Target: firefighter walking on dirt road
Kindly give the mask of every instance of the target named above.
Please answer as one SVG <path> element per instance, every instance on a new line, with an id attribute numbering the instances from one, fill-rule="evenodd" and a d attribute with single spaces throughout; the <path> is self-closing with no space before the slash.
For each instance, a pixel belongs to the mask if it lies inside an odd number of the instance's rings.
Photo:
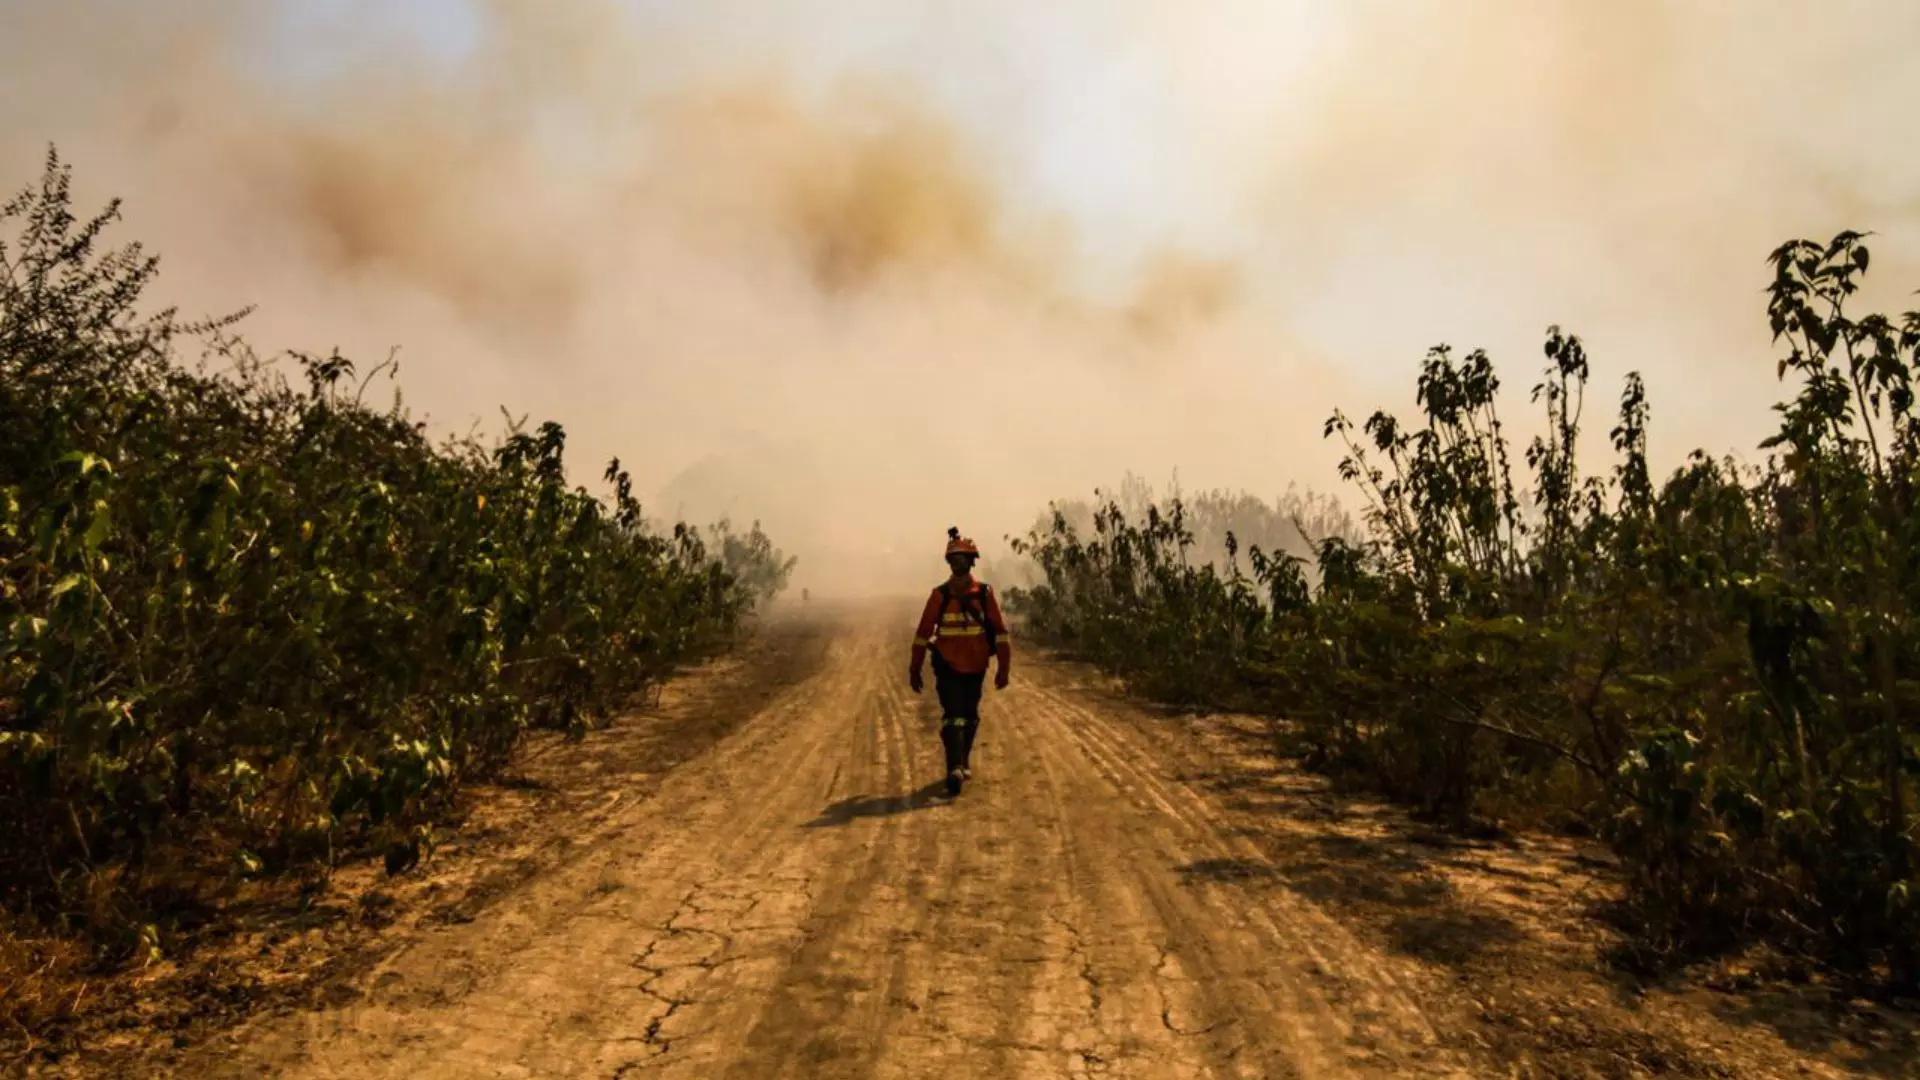
<path id="1" fill-rule="evenodd" d="M 979 709 L 990 659 L 997 659 L 996 690 L 1008 687 L 1011 655 L 1010 635 L 992 588 L 972 577 L 979 555 L 977 546 L 951 527 L 945 553 L 951 576 L 932 592 L 920 617 L 913 640 L 909 672 L 910 688 L 917 694 L 923 690 L 923 662 L 931 649 L 936 689 L 942 712 L 941 738 L 944 746 L 949 795 L 958 795 L 964 782 L 971 779 L 970 755 L 980 721 Z"/>

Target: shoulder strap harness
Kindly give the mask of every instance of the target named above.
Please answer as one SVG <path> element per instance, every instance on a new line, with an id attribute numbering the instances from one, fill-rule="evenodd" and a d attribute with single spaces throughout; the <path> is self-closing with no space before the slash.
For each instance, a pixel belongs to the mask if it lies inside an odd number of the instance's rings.
<path id="1" fill-rule="evenodd" d="M 970 593 L 959 597 L 959 607 L 962 614 L 977 619 L 983 628 L 989 653 L 997 655 L 997 631 L 985 610 L 985 600 L 990 592 L 990 586 L 983 582 L 978 582 L 980 602 L 977 607 L 968 603 L 974 596 Z M 938 590 L 942 596 L 941 614 L 944 615 L 955 599 L 952 581 L 942 583 Z"/>

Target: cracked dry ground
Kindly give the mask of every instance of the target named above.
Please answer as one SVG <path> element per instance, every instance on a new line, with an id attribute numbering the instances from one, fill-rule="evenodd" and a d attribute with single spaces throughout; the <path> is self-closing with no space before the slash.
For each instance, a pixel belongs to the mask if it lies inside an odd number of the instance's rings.
<path id="1" fill-rule="evenodd" d="M 1284 870 L 1214 796 L 1182 781 L 1142 719 L 1078 689 L 1067 669 L 1027 662 L 1010 692 L 989 695 L 973 785 L 956 801 L 943 796 L 932 693 L 915 699 L 902 684 L 904 612 L 875 611 L 841 621 L 819 672 L 779 693 L 736 732 L 668 775 L 656 792 L 552 872 L 524 883 L 471 922 L 424 931 L 365 976 L 355 1001 L 328 1011 L 261 1018 L 187 1068 L 187 1075 L 323 1077 L 1072 1077 L 1262 1077 L 1586 1075 L 1527 1066 L 1473 1031 L 1472 1008 L 1452 974 L 1380 948 L 1302 890 L 1246 884 L 1262 867 L 1284 882 Z M 1194 875 L 1194 866 L 1253 868 L 1245 875 Z"/>

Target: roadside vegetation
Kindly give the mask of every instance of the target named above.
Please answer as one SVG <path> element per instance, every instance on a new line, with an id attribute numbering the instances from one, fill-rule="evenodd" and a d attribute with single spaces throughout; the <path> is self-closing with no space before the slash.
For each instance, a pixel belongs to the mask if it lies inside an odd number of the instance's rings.
<path id="1" fill-rule="evenodd" d="M 1185 557 L 1193 564 L 1212 564 L 1221 573 L 1230 569 L 1229 536 L 1237 548 L 1259 546 L 1268 552 L 1289 554 L 1301 560 L 1311 574 L 1312 537 L 1337 536 L 1357 542 L 1364 534 L 1364 526 L 1332 496 L 1293 485 L 1270 501 L 1246 492 L 1223 489 L 1185 491 L 1176 475 L 1163 494 L 1147 479 L 1129 471 L 1112 491 L 1089 499 L 1060 499 L 1035 519 L 1034 533 L 1051 533 L 1056 515 L 1079 536 L 1096 532 L 1096 516 L 1103 511 L 1116 511 L 1127 520 L 1142 521 L 1154 507 L 1180 505 L 1185 529 L 1191 538 Z M 1008 569 L 1018 577 L 1023 572 L 1032 577 L 1038 566 L 1018 557 Z"/>
<path id="2" fill-rule="evenodd" d="M 465 783 L 500 771 L 530 728 L 585 732 L 687 664 L 728 647 L 794 566 L 761 532 L 652 531 L 617 460 L 604 470 L 605 497 L 569 484 L 562 426 L 511 422 L 498 439 L 433 442 L 395 395 L 384 408 L 366 402 L 385 365 L 363 372 L 338 355 L 260 359 L 232 334 L 237 316 L 193 325 L 140 304 L 158 264 L 138 246 L 108 246 L 116 209 L 77 218 L 67 169 L 51 154 L 43 178 L 0 208 L 0 880 L 9 919 L 87 943 L 99 963 L 147 962 L 248 881 L 279 876 L 317 883 L 346 855 L 372 852 L 399 873 L 431 847 L 431 826 Z M 197 367 L 181 360 L 188 345 L 203 353 Z"/>
<path id="3" fill-rule="evenodd" d="M 1267 714 L 1286 747 L 1314 767 L 1397 798 L 1458 829 L 1518 821 L 1602 835 L 1624 860 L 1637 962 L 1660 963 L 1759 941 L 1888 989 L 1920 991 L 1920 840 L 1913 803 L 1920 794 L 1920 437 L 1912 385 L 1920 355 L 1920 314 L 1854 316 L 1847 307 L 1871 261 L 1863 236 L 1845 232 L 1828 243 L 1790 242 L 1773 253 L 1768 311 L 1787 395 L 1761 465 L 1745 466 L 1698 452 L 1663 481 L 1651 475 L 1646 453 L 1650 406 L 1638 374 L 1626 377 L 1610 432 L 1615 458 L 1597 472 L 1577 461 L 1590 370 L 1581 340 L 1554 327 L 1545 336 L 1546 369 L 1531 391 L 1546 432 L 1521 448 L 1504 431 L 1491 359 L 1436 347 L 1422 363 L 1412 421 L 1378 411 L 1359 424 L 1335 412 L 1324 431 L 1346 447 L 1340 474 L 1364 504 L 1364 530 L 1310 532 L 1310 559 L 1231 535 L 1195 555 L 1194 507 L 1177 499 L 1135 508 L 1103 497 L 1090 516 L 1061 508 L 1017 544 L 1043 580 L 1008 596 L 1032 636 L 1125 675 L 1139 690 L 1173 703 Z"/>

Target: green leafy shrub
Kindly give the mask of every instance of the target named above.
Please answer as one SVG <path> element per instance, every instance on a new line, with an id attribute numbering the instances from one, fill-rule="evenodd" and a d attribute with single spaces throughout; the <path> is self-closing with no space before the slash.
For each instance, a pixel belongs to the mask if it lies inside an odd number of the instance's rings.
<path id="1" fill-rule="evenodd" d="M 792 566 L 760 532 L 723 536 L 717 553 L 690 527 L 651 534 L 618 461 L 607 469 L 609 502 L 566 484 L 562 427 L 514 425 L 491 447 L 468 439 L 435 446 L 401 409 L 363 405 L 368 382 L 342 357 L 295 356 L 296 382 L 227 335 L 233 319 L 192 326 L 137 306 L 158 265 L 137 246 L 100 249 L 118 207 L 83 222 L 72 215 L 67 171 L 51 154 L 43 181 L 0 207 L 0 651 L 0 876 L 12 896 L 54 912 L 82 912 L 96 930 L 129 931 L 138 899 L 169 870 L 227 864 L 244 876 L 327 855 L 341 843 L 379 841 L 395 870 L 415 861 L 429 821 L 463 782 L 500 769 L 530 726 L 580 732 L 684 663 L 726 646 L 755 606 L 781 589 Z M 192 336 L 210 343 L 220 374 L 191 371 L 176 361 L 176 344 Z"/>
<path id="2" fill-rule="evenodd" d="M 1523 816 L 1604 833 L 1627 861 L 1640 928 L 1661 949 L 1682 952 L 1765 936 L 1910 989 L 1920 985 L 1920 844 L 1911 803 L 1920 791 L 1920 687 L 1920 430 L 1913 413 L 1920 315 L 1849 317 L 1845 306 L 1870 262 L 1862 235 L 1845 232 L 1826 245 L 1797 240 L 1774 251 L 1769 320 L 1788 353 L 1777 372 L 1797 382 L 1763 466 L 1745 469 L 1698 454 L 1656 487 L 1645 456 L 1649 407 L 1640 377 L 1627 377 L 1611 436 L 1618 458 L 1608 475 L 1582 475 L 1576 459 L 1589 370 L 1582 342 L 1552 327 L 1544 345 L 1549 364 L 1531 396 L 1545 411 L 1545 432 L 1515 456 L 1497 410 L 1499 380 L 1486 354 L 1432 350 L 1419 373 L 1417 424 L 1377 411 L 1358 427 L 1336 412 L 1325 431 L 1347 446 L 1340 473 L 1364 496 L 1367 539 L 1320 538 L 1315 589 L 1292 559 L 1254 554 L 1253 576 L 1189 569 L 1179 502 L 1130 517 L 1110 503 L 1088 540 L 1060 513 L 1021 542 L 1045 580 L 1008 598 L 1033 634 L 1135 678 L 1141 689 L 1187 703 L 1261 709 L 1308 763 L 1391 793 L 1461 828 L 1492 816 Z"/>

